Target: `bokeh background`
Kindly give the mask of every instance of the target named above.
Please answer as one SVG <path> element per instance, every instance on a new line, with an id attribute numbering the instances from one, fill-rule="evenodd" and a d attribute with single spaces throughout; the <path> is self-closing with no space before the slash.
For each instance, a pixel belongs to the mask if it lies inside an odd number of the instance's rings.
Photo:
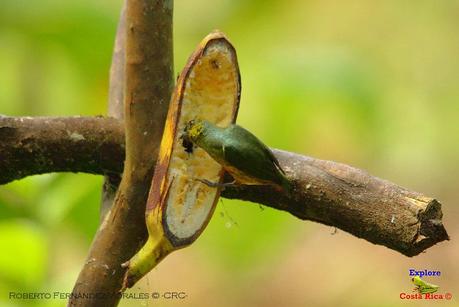
<path id="1" fill-rule="evenodd" d="M 441 277 L 427 280 L 441 286 L 440 291 L 453 293 L 453 299 L 442 304 L 459 305 L 459 246 L 456 241 L 459 234 L 459 122 L 459 2 L 451 0 L 435 1 L 291 0 L 253 0 L 176 0 L 175 5 L 174 45 L 176 74 L 180 71 L 189 55 L 208 32 L 217 28 L 225 32 L 236 47 L 239 57 L 243 88 L 239 122 L 271 146 L 317 157 L 346 163 L 438 199 L 443 203 L 444 221 L 453 241 L 441 244 L 412 259 L 323 225 L 300 220 L 288 214 L 241 201 L 221 200 L 209 226 L 196 243 L 169 256 L 132 291 L 185 291 L 188 298 L 181 300 L 122 300 L 121 306 L 386 306 L 426 305 L 430 302 L 406 302 L 399 298 L 400 292 L 411 292 L 408 268 L 441 270 Z M 0 0 L 0 113 L 7 115 L 97 115 L 106 113 L 108 73 L 121 1 Z M 83 263 L 98 223 L 98 210 L 102 177 L 83 174 L 52 174 L 32 177 L 0 187 L 0 306 L 64 306 L 66 300 L 9 300 L 7 292 L 69 292 Z"/>

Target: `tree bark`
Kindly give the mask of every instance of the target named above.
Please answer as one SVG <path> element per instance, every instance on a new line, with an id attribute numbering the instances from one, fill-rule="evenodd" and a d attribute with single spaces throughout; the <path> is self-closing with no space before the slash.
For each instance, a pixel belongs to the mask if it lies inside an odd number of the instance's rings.
<path id="1" fill-rule="evenodd" d="M 116 35 L 110 71 L 109 86 L 108 111 L 108 116 L 119 119 L 124 119 L 124 105 L 123 107 L 124 97 L 125 71 L 126 41 L 126 1 L 124 1 L 119 20 Z M 121 178 L 120 174 L 106 174 L 104 177 L 104 182 L 102 187 L 100 211 L 100 222 L 102 222 L 113 203 Z"/>
<path id="2" fill-rule="evenodd" d="M 126 145 L 126 154 L 123 175 L 112 206 L 102 222 L 93 242 L 86 262 L 73 289 L 74 296 L 69 300 L 69 306 L 115 306 L 119 303 L 121 285 L 125 269 L 120 264 L 131 258 L 144 243 L 146 237 L 145 216 L 144 218 L 145 206 L 154 168 L 173 86 L 172 25 L 172 0 L 126 0 L 126 43 L 124 97 L 124 114 Z"/>
<path id="3" fill-rule="evenodd" d="M 264 204 L 277 209 L 287 211 L 300 218 L 310 220 L 341 229 L 375 244 L 383 245 L 407 256 L 414 256 L 437 243 L 449 239 L 446 231 L 442 223 L 442 216 L 441 205 L 437 200 L 406 189 L 385 180 L 372 176 L 366 172 L 340 163 L 322 160 L 274 149 L 273 151 L 288 176 L 295 184 L 295 191 L 291 197 L 280 194 L 270 187 L 242 186 L 238 188 L 229 188 L 221 194 L 227 198 L 236 198 Z"/>
<path id="4" fill-rule="evenodd" d="M 295 185 L 295 190 L 291 197 L 287 197 L 268 187 L 243 186 L 224 189 L 222 197 L 247 200 L 288 212 L 301 219 L 314 221 L 339 228 L 370 242 L 386 246 L 408 256 L 415 256 L 436 243 L 449 239 L 442 222 L 441 205 L 437 200 L 403 188 L 389 182 L 370 175 L 364 171 L 339 163 L 321 160 L 283 151 L 272 149 L 282 166 Z M 106 123 L 107 119 L 99 118 L 80 118 L 81 124 L 75 124 L 74 118 L 46 118 L 47 125 L 43 125 L 43 118 L 23 120 L 22 134 L 27 135 L 35 133 L 42 139 L 33 138 L 40 146 L 49 147 L 48 142 L 62 146 L 54 152 L 69 152 L 74 144 L 67 136 L 65 129 L 86 136 L 79 144 L 80 148 L 86 147 L 104 149 L 110 144 L 115 144 L 119 147 L 108 156 L 92 150 L 93 157 L 85 155 L 86 150 L 74 152 L 72 161 L 67 161 L 66 169 L 91 173 L 120 172 L 124 158 L 122 130 L 122 123 L 114 124 L 115 119 L 110 122 L 112 131 L 108 133 Z M 58 168 L 59 154 L 50 154 L 46 160 L 37 160 L 38 165 L 24 165 L 18 160 L 8 172 L 0 172 L 0 183 L 32 174 L 34 169 L 43 172 L 63 171 Z M 92 121 L 91 134 L 106 134 L 103 138 L 90 137 L 83 130 L 87 121 Z M 0 134 L 3 126 L 10 130 L 7 123 L 21 123 L 21 119 L 0 118 Z M 39 130 L 53 131 L 65 137 L 62 142 L 55 142 L 51 134 L 43 133 Z M 0 170 L 8 169 L 8 165 L 13 165 L 6 159 L 0 159 Z M 92 160 L 97 160 L 103 165 L 111 165 L 113 169 L 93 165 Z M 7 145 L 0 148 L 0 156 L 9 151 Z M 90 139 L 96 139 L 102 142 L 95 146 Z M 10 153 L 5 156 L 15 157 L 14 151 Z M 24 125 L 33 121 L 37 123 L 30 125 Z"/>
<path id="5" fill-rule="evenodd" d="M 4 184 L 17 179 L 32 175 L 52 172 L 83 172 L 96 174 L 117 175 L 122 172 L 123 166 L 119 159 L 124 157 L 124 132 L 120 121 L 112 118 L 90 117 L 73 117 L 61 118 L 39 117 L 8 117 L 0 116 L 0 184 Z M 116 157 L 116 161 L 107 158 Z"/>

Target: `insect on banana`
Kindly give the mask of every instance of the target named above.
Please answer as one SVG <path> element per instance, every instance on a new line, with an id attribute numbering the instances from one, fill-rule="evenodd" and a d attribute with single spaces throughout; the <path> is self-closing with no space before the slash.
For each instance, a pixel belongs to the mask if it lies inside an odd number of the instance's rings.
<path id="1" fill-rule="evenodd" d="M 239 125 L 233 124 L 226 127 L 219 127 L 205 120 L 195 119 L 187 123 L 183 137 L 184 143 L 188 148 L 188 152 L 192 151 L 191 143 L 203 149 L 231 175 L 235 180 L 234 184 L 253 185 L 270 185 L 279 190 L 290 194 L 292 190 L 292 183 L 286 176 L 278 161 L 269 148 L 264 144 L 253 134 Z M 222 184 L 214 183 L 197 178 L 201 181 L 211 186 L 221 186 Z"/>

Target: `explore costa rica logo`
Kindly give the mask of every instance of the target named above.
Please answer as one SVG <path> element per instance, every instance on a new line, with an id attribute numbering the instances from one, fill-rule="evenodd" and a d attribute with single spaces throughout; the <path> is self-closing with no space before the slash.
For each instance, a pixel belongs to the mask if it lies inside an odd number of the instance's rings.
<path id="1" fill-rule="evenodd" d="M 415 287 L 411 293 L 401 292 L 399 297 L 400 299 L 413 300 L 418 300 L 422 299 L 429 300 L 452 300 L 452 294 L 448 292 L 442 293 L 436 293 L 440 288 L 438 285 L 428 282 L 421 278 L 428 276 L 437 277 L 441 276 L 441 272 L 439 271 L 421 270 L 409 269 L 409 274 L 412 283 Z"/>
<path id="2" fill-rule="evenodd" d="M 414 269 L 409 269 L 409 276 L 418 276 L 421 278 L 424 276 L 441 276 L 441 272 L 440 271 L 436 271 L 426 270 L 428 269 L 418 271 Z"/>

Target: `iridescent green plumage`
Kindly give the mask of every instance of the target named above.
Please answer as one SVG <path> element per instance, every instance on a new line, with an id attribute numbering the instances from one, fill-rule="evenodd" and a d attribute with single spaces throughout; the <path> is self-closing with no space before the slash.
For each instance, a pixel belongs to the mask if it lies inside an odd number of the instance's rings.
<path id="1" fill-rule="evenodd" d="M 221 128 L 206 121 L 198 120 L 194 120 L 189 122 L 185 130 L 184 139 L 190 141 L 207 152 L 211 157 L 224 167 L 224 168 L 239 184 L 262 185 L 272 185 L 283 190 L 288 193 L 290 193 L 292 186 L 291 182 L 286 178 L 285 173 L 280 166 L 278 161 L 269 148 L 250 132 L 240 126 L 234 124 L 225 128 Z"/>

